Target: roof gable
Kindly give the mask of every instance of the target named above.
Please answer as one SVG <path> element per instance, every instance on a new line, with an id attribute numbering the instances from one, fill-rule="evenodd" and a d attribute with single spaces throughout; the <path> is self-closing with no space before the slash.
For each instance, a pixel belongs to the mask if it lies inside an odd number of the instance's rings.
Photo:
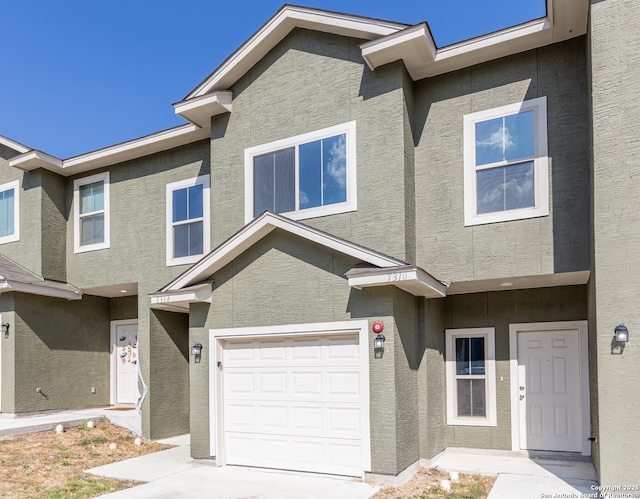
<path id="1" fill-rule="evenodd" d="M 188 313 L 190 302 L 210 302 L 212 289 L 211 276 L 274 230 L 279 229 L 354 258 L 369 265 L 365 268 L 351 269 L 346 275 L 349 286 L 358 289 L 369 287 L 393 285 L 416 296 L 433 297 L 445 296 L 448 283 L 444 283 L 436 279 L 423 270 L 399 260 L 273 213 L 265 212 L 244 227 L 186 271 L 157 292 L 151 294 L 152 307 Z"/>
<path id="2" fill-rule="evenodd" d="M 270 212 L 266 212 L 253 220 L 182 274 L 161 289 L 160 292 L 173 292 L 193 285 L 203 281 L 232 261 L 243 252 L 277 228 L 350 256 L 377 267 L 387 268 L 407 265 L 407 263 L 342 239 L 306 225 Z"/>

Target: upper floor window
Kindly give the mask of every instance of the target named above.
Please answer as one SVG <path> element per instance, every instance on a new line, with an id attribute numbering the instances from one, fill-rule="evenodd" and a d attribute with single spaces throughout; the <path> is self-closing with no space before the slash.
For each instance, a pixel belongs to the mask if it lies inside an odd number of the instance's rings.
<path id="1" fill-rule="evenodd" d="M 495 356 L 495 333 L 494 328 L 475 328 L 472 329 L 446 330 L 446 371 L 447 393 L 447 425 L 497 426 L 496 409 Z"/>
<path id="2" fill-rule="evenodd" d="M 532 100 L 466 115 L 464 119 L 464 142 L 465 226 L 544 216 L 549 213 L 546 100 L 546 96 Z"/>
<path id="3" fill-rule="evenodd" d="M 0 244 L 19 240 L 19 204 L 18 200 L 19 194 L 19 180 L 0 185 Z"/>
<path id="4" fill-rule="evenodd" d="M 356 194 L 355 121 L 321 130 L 250 148 L 245 150 L 245 222 L 249 221 L 266 210 L 285 215 L 296 220 L 357 210 Z"/>
<path id="5" fill-rule="evenodd" d="M 74 247 L 76 253 L 107 248 L 110 246 L 109 199 L 109 172 L 95 175 L 74 180 Z"/>
<path id="6" fill-rule="evenodd" d="M 168 184 L 166 190 L 167 216 L 167 234 L 166 243 L 167 265 L 194 263 L 209 251 L 209 213 L 210 185 L 209 174 L 192 179 Z"/>

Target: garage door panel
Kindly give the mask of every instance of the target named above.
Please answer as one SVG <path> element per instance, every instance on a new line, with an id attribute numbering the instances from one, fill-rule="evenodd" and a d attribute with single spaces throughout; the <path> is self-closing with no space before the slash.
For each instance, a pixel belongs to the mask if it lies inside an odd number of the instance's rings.
<path id="1" fill-rule="evenodd" d="M 253 400 L 257 398 L 265 400 L 285 400 L 312 401 L 321 402 L 331 400 L 360 403 L 361 393 L 361 375 L 359 371 L 351 368 L 342 369 L 325 366 L 324 368 L 318 367 L 298 367 L 285 370 L 281 367 L 266 367 L 258 369 L 253 367 L 225 367 L 225 399 L 230 400 Z"/>
<path id="2" fill-rule="evenodd" d="M 223 375 L 224 399 L 224 423 L 227 463 L 263 467 L 269 467 L 360 476 L 362 472 L 363 410 L 358 335 L 323 335 L 315 337 L 289 337 L 270 340 L 246 340 L 224 343 Z"/>
<path id="3" fill-rule="evenodd" d="M 357 476 L 361 473 L 360 464 L 360 442 L 347 442 L 319 437 L 290 437 L 281 440 L 261 435 L 246 436 L 229 433 L 227 437 L 228 447 L 227 458 L 228 464 L 285 469 Z"/>
<path id="4" fill-rule="evenodd" d="M 285 404 L 271 404 L 264 402 L 232 403 L 227 404 L 225 427 L 230 431 L 262 434 L 310 436 L 359 439 L 361 434 L 361 411 L 359 407 L 336 403 L 329 405 L 322 405 L 310 403 L 302 405 L 292 402 Z"/>

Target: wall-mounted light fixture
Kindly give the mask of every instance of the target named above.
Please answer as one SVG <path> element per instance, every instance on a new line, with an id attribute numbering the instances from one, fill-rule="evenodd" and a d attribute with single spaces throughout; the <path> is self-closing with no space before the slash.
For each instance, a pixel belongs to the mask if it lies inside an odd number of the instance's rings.
<path id="1" fill-rule="evenodd" d="M 9 332 L 10 324 L 7 322 L 5 323 L 0 324 L 1 329 L 4 334 L 5 339 L 8 339 L 9 337 Z"/>
<path id="2" fill-rule="evenodd" d="M 201 343 L 195 343 L 191 348 L 191 353 L 194 357 L 194 361 L 195 363 L 199 363 L 201 359 L 201 357 L 203 346 Z"/>
<path id="3" fill-rule="evenodd" d="M 615 341 L 619 343 L 625 343 L 629 341 L 629 332 L 627 328 L 624 324 L 618 324 L 620 325 L 616 326 L 614 330 L 615 334 Z"/>
<path id="4" fill-rule="evenodd" d="M 374 342 L 374 350 L 383 350 L 384 348 L 385 337 L 383 334 L 379 334 L 375 337 Z"/>

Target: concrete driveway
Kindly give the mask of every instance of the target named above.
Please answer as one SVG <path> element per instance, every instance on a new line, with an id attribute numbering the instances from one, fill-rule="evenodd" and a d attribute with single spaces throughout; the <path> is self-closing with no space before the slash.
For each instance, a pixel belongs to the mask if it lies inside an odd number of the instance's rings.
<path id="1" fill-rule="evenodd" d="M 356 479 L 334 477 L 321 475 L 244 468 L 231 466 L 219 467 L 193 462 L 190 456 L 189 446 L 185 444 L 185 437 L 161 441 L 179 446 L 172 449 L 90 469 L 86 471 L 96 475 L 128 480 L 147 482 L 140 486 L 102 496 L 106 498 L 201 498 L 214 499 L 272 499 L 327 499 L 368 499 L 380 489 Z"/>

